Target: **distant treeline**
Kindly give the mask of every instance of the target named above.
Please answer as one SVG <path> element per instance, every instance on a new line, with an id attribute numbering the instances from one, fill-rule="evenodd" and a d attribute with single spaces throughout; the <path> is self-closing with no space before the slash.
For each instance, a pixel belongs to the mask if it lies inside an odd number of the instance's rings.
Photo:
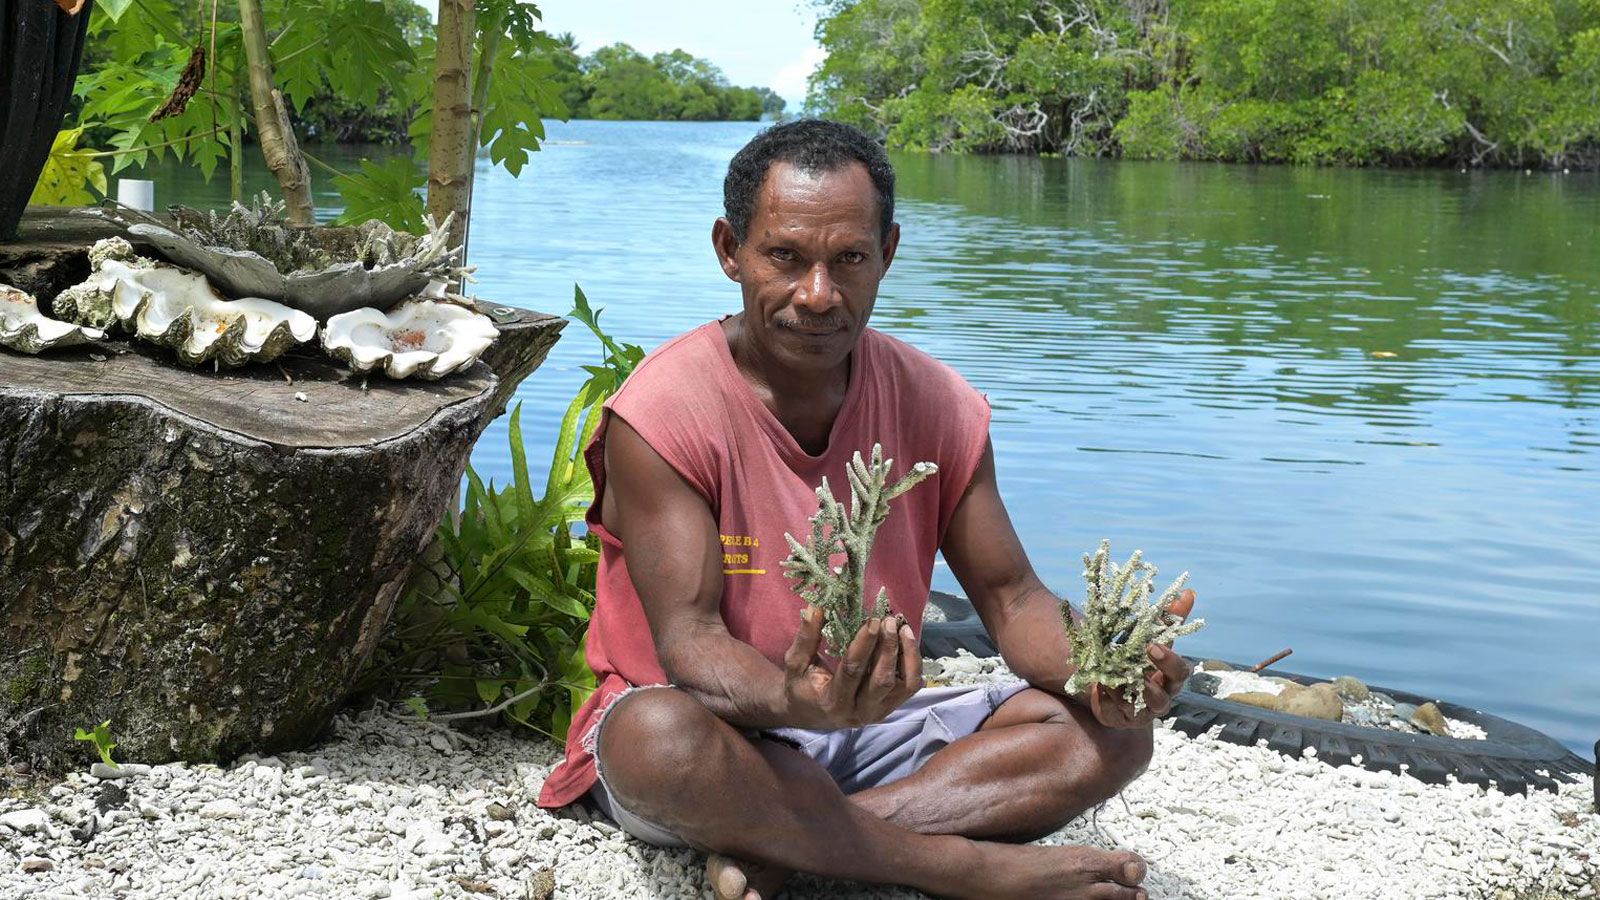
<path id="1" fill-rule="evenodd" d="M 1169 159 L 1399 165 L 1433 164 L 1594 168 L 1600 165 L 1600 2 L 1593 0 L 978 0 L 817 0 L 823 8 L 817 34 L 830 56 L 811 80 L 810 109 L 873 130 L 893 147 L 936 151 L 1054 153 Z"/>
<path id="2" fill-rule="evenodd" d="M 622 42 L 580 56 L 574 36 L 562 33 L 545 52 L 544 74 L 565 104 L 569 118 L 648 120 L 754 120 L 782 114 L 786 101 L 769 88 L 731 86 L 719 68 L 680 49 L 648 57 Z M 344 99 L 330 87 L 314 97 L 295 116 L 298 131 L 311 141 L 405 143 L 414 110 L 397 102 L 392 91 L 383 90 L 376 104 L 364 104 Z M 405 17 L 406 32 L 420 37 L 430 24 L 424 11 L 407 0 L 386 0 L 392 14 Z"/>
<path id="3" fill-rule="evenodd" d="M 624 43 L 612 44 L 580 57 L 572 34 L 559 36 L 560 47 L 552 57 L 556 67 L 555 81 L 572 118 L 628 120 L 757 120 L 765 116 L 782 114 L 786 102 L 771 89 L 731 86 L 719 68 L 680 49 L 648 57 Z"/>

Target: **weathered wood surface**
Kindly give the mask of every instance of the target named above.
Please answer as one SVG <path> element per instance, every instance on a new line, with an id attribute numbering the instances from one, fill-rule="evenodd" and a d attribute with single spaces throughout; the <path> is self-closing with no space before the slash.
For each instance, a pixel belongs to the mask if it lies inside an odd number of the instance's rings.
<path id="1" fill-rule="evenodd" d="M 111 718 L 120 758 L 139 761 L 226 760 L 246 751 L 269 752 L 304 745 L 330 720 L 379 638 L 415 557 L 448 507 L 474 442 L 515 386 L 548 352 L 565 320 L 522 310 L 494 314 L 503 331 L 495 359 L 435 383 L 354 377 L 315 350 L 297 349 L 275 363 L 219 373 L 179 368 L 162 349 L 117 341 L 34 358 L 0 349 L 0 753 L 54 773 L 94 758 L 72 732 Z"/>

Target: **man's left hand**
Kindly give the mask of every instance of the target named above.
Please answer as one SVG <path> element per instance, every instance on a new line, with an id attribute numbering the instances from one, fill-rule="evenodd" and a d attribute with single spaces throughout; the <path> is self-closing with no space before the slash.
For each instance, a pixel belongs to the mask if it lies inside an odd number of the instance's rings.
<path id="1" fill-rule="evenodd" d="M 1102 725 L 1112 728 L 1136 728 L 1149 727 L 1153 721 L 1170 710 L 1173 698 L 1193 671 L 1193 666 L 1179 654 L 1165 646 L 1153 645 L 1146 650 L 1156 669 L 1146 673 L 1144 684 L 1144 708 L 1136 713 L 1133 704 L 1124 699 L 1120 690 L 1113 690 L 1097 683 L 1091 685 L 1088 691 L 1088 705 L 1096 720 Z"/>

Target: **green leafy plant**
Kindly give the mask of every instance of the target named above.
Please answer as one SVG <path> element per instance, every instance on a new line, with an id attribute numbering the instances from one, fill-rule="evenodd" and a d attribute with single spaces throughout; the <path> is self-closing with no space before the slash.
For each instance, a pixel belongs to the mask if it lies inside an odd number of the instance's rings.
<path id="1" fill-rule="evenodd" d="M 593 499 L 593 486 L 581 453 L 600 422 L 600 408 L 644 355 L 640 346 L 616 342 L 599 329 L 597 311 L 576 288 L 573 316 L 599 337 L 606 355 L 568 405 L 558 428 L 549 474 L 538 497 L 527 464 L 519 405 L 511 414 L 509 430 L 513 475 L 511 484 L 498 489 L 469 468 L 462 512 L 441 525 L 438 535 L 443 553 L 434 570 L 436 588 L 412 591 L 403 600 L 363 682 L 378 693 L 399 696 L 418 716 L 438 720 L 494 716 L 559 740 L 564 738 L 574 712 L 597 687 L 583 654 L 600 553 L 597 535 L 573 533 Z"/>
<path id="2" fill-rule="evenodd" d="M 118 744 L 111 739 L 110 728 L 110 720 L 106 720 L 95 727 L 92 731 L 88 732 L 81 728 L 76 729 L 74 740 L 92 742 L 101 759 L 105 764 L 114 768 L 120 768 L 111 756 L 111 752 Z"/>

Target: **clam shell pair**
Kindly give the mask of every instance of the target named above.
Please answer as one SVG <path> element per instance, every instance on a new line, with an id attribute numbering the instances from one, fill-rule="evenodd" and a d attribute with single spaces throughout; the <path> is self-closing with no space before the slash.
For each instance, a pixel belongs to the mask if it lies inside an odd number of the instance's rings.
<path id="1" fill-rule="evenodd" d="M 29 354 L 37 354 L 51 349 L 82 344 L 105 338 L 103 330 L 56 320 L 45 315 L 39 310 L 35 296 L 16 288 L 0 283 L 0 345 Z"/>
<path id="2" fill-rule="evenodd" d="M 430 381 L 469 367 L 499 335 L 490 318 L 444 300 L 421 297 L 405 303 L 387 313 L 370 307 L 332 316 L 323 327 L 322 342 L 328 353 L 361 375 L 380 369 L 390 378 L 401 379 L 414 375 Z"/>
<path id="3" fill-rule="evenodd" d="M 84 282 L 62 292 L 55 301 L 55 311 L 94 328 L 105 328 L 114 322 L 143 339 L 172 348 L 180 361 L 193 367 L 209 362 L 220 368 L 272 361 L 292 346 L 312 340 L 318 327 L 312 315 L 260 297 L 228 300 L 220 296 L 203 276 L 136 256 L 129 242 L 117 237 L 97 242 L 90 250 L 91 276 Z"/>

